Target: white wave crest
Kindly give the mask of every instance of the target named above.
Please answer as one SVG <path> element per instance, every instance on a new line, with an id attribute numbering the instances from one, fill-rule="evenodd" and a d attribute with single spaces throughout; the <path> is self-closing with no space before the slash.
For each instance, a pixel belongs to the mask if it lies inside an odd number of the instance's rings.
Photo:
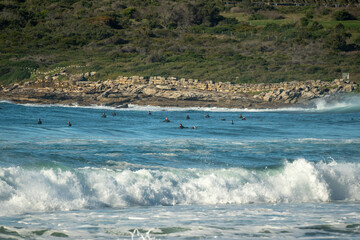
<path id="1" fill-rule="evenodd" d="M 148 169 L 134 170 L 124 169 L 114 170 L 102 168 L 84 168 L 71 171 L 58 169 L 28 170 L 20 167 L 0 168 L 0 214 L 4 215 L 32 211 L 72 210 L 88 208 L 167 205 L 224 204 L 271 203 L 323 202 L 332 201 L 360 201 L 360 164 L 352 163 L 311 163 L 302 158 L 291 163 L 287 161 L 284 166 L 277 169 L 251 170 L 242 168 L 220 169 Z"/>

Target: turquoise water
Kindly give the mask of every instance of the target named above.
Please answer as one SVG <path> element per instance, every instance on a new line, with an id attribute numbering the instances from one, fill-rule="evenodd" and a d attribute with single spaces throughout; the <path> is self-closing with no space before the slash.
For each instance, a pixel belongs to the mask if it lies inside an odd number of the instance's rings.
<path id="1" fill-rule="evenodd" d="M 131 106 L 127 110 L 95 106 L 89 107 L 45 105 L 18 105 L 7 102 L 0 102 L 1 129 L 0 134 L 0 238 L 29 239 L 44 239 L 64 237 L 79 239 L 196 239 L 218 238 L 223 239 L 255 239 L 262 238 L 281 239 L 296 238 L 319 239 L 356 239 L 360 234 L 360 100 L 355 97 L 341 101 L 329 103 L 321 101 L 308 108 L 294 108 L 271 110 L 225 109 L 213 108 L 167 108 Z M 162 122 L 166 116 L 170 119 L 169 123 Z M 42 124 L 37 124 L 38 117 L 42 119 Z M 182 129 L 178 127 L 181 122 L 186 128 Z M 241 113 L 247 120 L 239 119 Z M 207 112 L 211 118 L 204 118 Z M 106 118 L 101 117 L 103 113 L 107 114 Z"/>

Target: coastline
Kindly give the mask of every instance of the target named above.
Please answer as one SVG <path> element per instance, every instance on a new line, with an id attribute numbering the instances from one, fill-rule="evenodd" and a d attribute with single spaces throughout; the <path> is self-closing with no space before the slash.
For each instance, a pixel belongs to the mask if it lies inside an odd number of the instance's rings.
<path id="1" fill-rule="evenodd" d="M 297 106 L 307 106 L 315 100 L 346 93 L 351 93 L 359 88 L 359 84 L 343 79 L 337 79 L 331 82 L 313 81 L 264 84 L 247 84 L 215 83 L 211 81 L 201 82 L 191 79 L 187 80 L 183 79 L 155 77 L 145 78 L 136 76 L 132 77 L 120 77 L 115 80 L 100 81 L 96 82 L 90 81 L 82 75 L 72 76 L 68 80 L 60 81 L 56 78 L 47 78 L 21 84 L 12 84 L 6 87 L 0 87 L 0 100 L 8 100 L 15 103 L 50 104 L 57 104 L 87 106 L 94 105 L 121 108 L 127 108 L 129 104 L 144 106 L 175 107 L 206 107 L 248 109 L 272 109 Z"/>

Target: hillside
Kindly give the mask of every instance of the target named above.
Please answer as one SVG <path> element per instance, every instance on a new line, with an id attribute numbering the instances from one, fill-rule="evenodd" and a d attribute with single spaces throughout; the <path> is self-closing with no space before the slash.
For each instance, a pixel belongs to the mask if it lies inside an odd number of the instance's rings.
<path id="1" fill-rule="evenodd" d="M 307 6 L 277 6 L 258 3 L 230 1 L 189 0 L 177 1 L 153 0 L 125 0 L 121 1 L 105 0 L 98 1 L 74 0 L 15 0 L 0 1 L 0 85 L 42 77 L 44 72 L 55 72 L 62 67 L 67 67 L 67 71 L 73 73 L 97 71 L 93 80 L 114 78 L 118 76 L 173 76 L 203 80 L 226 81 L 241 83 L 299 81 L 315 79 L 330 80 L 341 77 L 344 72 L 350 73 L 351 80 L 359 81 L 360 77 L 360 13 L 358 1 L 342 1 L 348 5 L 340 8 L 328 7 L 308 4 Z"/>

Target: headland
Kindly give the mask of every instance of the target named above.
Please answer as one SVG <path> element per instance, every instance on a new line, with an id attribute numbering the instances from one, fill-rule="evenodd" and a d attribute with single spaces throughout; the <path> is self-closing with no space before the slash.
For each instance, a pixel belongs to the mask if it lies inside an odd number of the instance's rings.
<path id="1" fill-rule="evenodd" d="M 160 106 L 191 107 L 215 107 L 238 108 L 275 108 L 293 105 L 305 105 L 316 99 L 338 94 L 354 92 L 360 86 L 355 82 L 345 79 L 336 79 L 330 82 L 315 80 L 310 80 L 302 82 L 263 83 L 255 84 L 235 84 L 228 82 L 201 81 L 194 79 L 155 77 L 141 77 L 137 76 L 127 77 L 119 77 L 113 80 L 99 81 L 88 80 L 97 72 L 91 72 L 74 75 L 67 75 L 67 80 L 59 80 L 57 76 L 50 76 L 34 81 L 0 87 L 0 99 L 12 101 L 16 103 L 57 104 L 100 105 L 124 108 L 130 104 Z"/>

